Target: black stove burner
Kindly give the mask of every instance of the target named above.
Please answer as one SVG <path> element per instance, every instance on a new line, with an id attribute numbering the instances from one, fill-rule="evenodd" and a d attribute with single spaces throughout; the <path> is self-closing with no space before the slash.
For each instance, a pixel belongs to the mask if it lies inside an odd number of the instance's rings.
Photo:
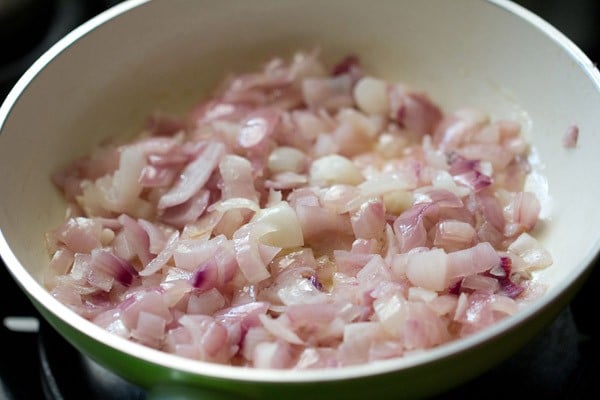
<path id="1" fill-rule="evenodd" d="M 122 1 L 123 0 L 0 0 L 0 65 L 0 99 L 3 99 L 17 80 L 34 61 L 56 42 L 78 26 L 98 13 Z"/>

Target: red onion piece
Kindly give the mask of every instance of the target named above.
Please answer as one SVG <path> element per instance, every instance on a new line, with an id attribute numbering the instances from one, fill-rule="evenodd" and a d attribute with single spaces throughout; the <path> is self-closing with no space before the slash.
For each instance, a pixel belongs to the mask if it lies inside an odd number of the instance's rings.
<path id="1" fill-rule="evenodd" d="M 210 261 L 200 266 L 194 273 L 192 277 L 190 282 L 193 287 L 201 291 L 205 291 L 214 288 L 217 283 L 218 275 L 217 263 L 213 260 Z"/>
<path id="2" fill-rule="evenodd" d="M 562 145 L 566 148 L 573 148 L 577 146 L 579 135 L 579 127 L 576 125 L 570 125 L 566 130 L 563 136 Z"/>
<path id="3" fill-rule="evenodd" d="M 350 54 L 333 66 L 331 70 L 331 74 L 335 76 L 349 73 L 353 68 L 359 67 L 360 63 L 359 57 L 353 54 Z"/>
<path id="4" fill-rule="evenodd" d="M 110 275 L 111 276 L 123 285 L 128 286 L 132 284 L 133 280 L 137 275 L 137 272 L 129 262 L 118 257 L 106 250 L 94 249 L 92 252 L 92 262 L 95 267 Z"/>
<path id="5" fill-rule="evenodd" d="M 218 164 L 225 150 L 224 144 L 217 142 L 213 142 L 207 144 L 194 160 L 188 164 L 181 174 L 178 180 L 170 191 L 162 196 L 158 204 L 158 209 L 163 209 L 181 204 L 188 200 L 201 189 L 208 180 L 213 170 Z"/>

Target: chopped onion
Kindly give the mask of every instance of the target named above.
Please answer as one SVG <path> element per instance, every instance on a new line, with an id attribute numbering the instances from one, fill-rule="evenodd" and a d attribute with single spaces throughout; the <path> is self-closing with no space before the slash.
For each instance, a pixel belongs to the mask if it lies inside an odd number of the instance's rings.
<path id="1" fill-rule="evenodd" d="M 565 148 L 573 148 L 577 146 L 579 134 L 579 127 L 576 125 L 570 125 L 565 132 L 563 136 L 563 140 L 562 143 Z"/>
<path id="2" fill-rule="evenodd" d="M 307 162 L 307 158 L 303 152 L 293 147 L 282 146 L 277 148 L 270 153 L 268 160 L 268 168 L 272 173 L 289 172 L 294 172 L 299 173 L 305 170 Z"/>
<path id="3" fill-rule="evenodd" d="M 552 257 L 548 251 L 544 248 L 541 245 L 535 238 L 528 233 L 524 232 L 508 247 L 508 251 L 519 256 L 530 269 L 538 269 L 546 267 L 552 264 Z"/>
<path id="4" fill-rule="evenodd" d="M 363 181 L 364 179 L 359 169 L 348 159 L 339 155 L 327 155 L 312 162 L 310 169 L 310 183 L 319 186 L 328 186 L 336 184 L 344 184 L 355 185 Z"/>
<path id="5" fill-rule="evenodd" d="M 500 264 L 500 257 L 495 249 L 488 242 L 482 242 L 470 248 L 462 250 L 455 251 L 448 254 L 448 279 L 467 276 L 487 271 Z"/>
<path id="6" fill-rule="evenodd" d="M 151 115 L 139 134 L 127 143 L 104 145 L 51 174 L 50 179 L 64 195 L 67 211 L 61 225 L 45 234 L 50 261 L 43 275 L 46 287 L 57 300 L 109 332 L 144 345 L 191 359 L 240 367 L 292 369 L 335 368 L 410 355 L 468 336 L 518 312 L 522 304 L 539 298 L 545 289 L 531 280 L 533 271 L 552 265 L 552 256 L 535 235 L 551 212 L 547 181 L 532 165 L 536 155 L 523 136 L 519 123 L 504 119 L 493 120 L 486 111 L 468 107 L 447 113 L 423 92 L 364 72 L 356 55 L 346 57 L 329 69 L 316 52 L 299 52 L 290 59 L 272 58 L 256 71 L 231 76 L 183 116 L 158 113 Z M 576 146 L 577 128 L 571 127 L 564 138 L 566 147 Z"/>
<path id="7" fill-rule="evenodd" d="M 387 86 L 386 82 L 379 79 L 367 76 L 358 81 L 354 88 L 354 96 L 356 103 L 360 109 L 368 114 L 386 114 L 388 111 L 388 103 Z"/>
<path id="8" fill-rule="evenodd" d="M 405 271 L 406 275 L 412 284 L 416 286 L 435 291 L 440 291 L 445 289 L 447 285 L 448 263 L 448 255 L 441 249 L 433 249 L 428 251 L 415 253 L 408 258 Z"/>
<path id="9" fill-rule="evenodd" d="M 275 247 L 288 248 L 300 247 L 304 245 L 304 240 L 300 223 L 295 212 L 285 200 L 257 212 L 253 219 L 254 224 L 262 224 L 269 227 L 269 231 L 260 237 L 261 242 Z"/>

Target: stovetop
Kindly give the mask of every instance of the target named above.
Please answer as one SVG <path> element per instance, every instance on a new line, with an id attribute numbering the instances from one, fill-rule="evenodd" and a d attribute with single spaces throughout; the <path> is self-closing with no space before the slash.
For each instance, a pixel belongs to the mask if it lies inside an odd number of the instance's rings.
<path id="1" fill-rule="evenodd" d="M 123 380 L 79 353 L 47 324 L 18 287 L 0 260 L 0 292 L 3 300 L 0 309 L 0 342 L 4 346 L 0 358 L 0 400 L 43 399 L 103 399 L 143 400 L 146 396 L 142 389 Z M 597 299 L 593 296 L 600 291 L 600 269 L 596 267 L 588 280 L 568 307 L 543 332 L 520 351 L 501 364 L 468 383 L 438 397 L 440 399 L 504 399 L 524 396 L 549 399 L 600 399 L 600 337 L 595 323 Z M 58 39 L 83 22 L 107 8 L 120 2 L 119 0 L 19 0 L 0 3 L 0 48 L 4 50 L 0 56 L 0 102 L 28 66 Z M 573 39 L 594 62 L 600 62 L 600 3 L 596 0 L 522 0 L 517 2 L 537 13 Z M 2 6 L 10 3 L 23 5 L 19 19 L 10 20 Z M 28 21 L 29 25 L 18 25 L 17 21 Z M 6 350 L 9 345 L 12 350 L 10 357 Z"/>

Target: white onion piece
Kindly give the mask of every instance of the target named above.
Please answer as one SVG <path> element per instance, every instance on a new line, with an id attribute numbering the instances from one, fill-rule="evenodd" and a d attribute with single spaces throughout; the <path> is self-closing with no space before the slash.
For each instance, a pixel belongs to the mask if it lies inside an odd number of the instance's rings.
<path id="1" fill-rule="evenodd" d="M 138 256 L 143 265 L 146 265 L 153 257 L 150 251 L 150 240 L 147 232 L 140 226 L 136 220 L 125 214 L 121 214 L 118 218 L 119 222 L 122 224 L 126 239 L 128 243 L 128 247 L 132 250 L 134 254 Z"/>
<path id="2" fill-rule="evenodd" d="M 143 219 L 139 219 L 138 223 L 148 236 L 149 240 L 149 249 L 150 253 L 155 255 L 159 253 L 165 247 L 166 241 L 165 233 L 158 225 L 151 222 Z"/>
<path id="3" fill-rule="evenodd" d="M 302 92 L 305 102 L 310 109 L 320 109 L 335 110 L 353 105 L 353 100 L 351 92 L 352 81 L 348 75 L 341 75 L 337 77 L 327 78 L 308 78 L 302 81 Z"/>
<path id="4" fill-rule="evenodd" d="M 165 246 L 161 252 L 146 265 L 144 269 L 139 272 L 139 275 L 143 276 L 147 276 L 153 274 L 159 270 L 169 261 L 172 256 L 174 249 L 179 238 L 179 231 L 175 231 L 167 240 Z"/>
<path id="5" fill-rule="evenodd" d="M 120 310 L 116 309 L 111 309 L 98 314 L 92 319 L 92 323 L 93 322 L 106 330 L 111 333 L 124 338 L 129 338 L 131 334 L 130 330 L 125 327 L 121 319 L 121 314 Z"/>
<path id="6" fill-rule="evenodd" d="M 409 350 L 418 349 L 425 349 L 446 342 L 450 336 L 447 326 L 426 304 L 419 302 L 410 302 L 402 331 L 405 348 Z"/>
<path id="7" fill-rule="evenodd" d="M 136 328 L 132 330 L 132 336 L 139 340 L 146 343 L 150 341 L 157 344 L 156 348 L 165 335 L 166 320 L 163 318 L 150 312 L 141 311 L 138 317 Z"/>
<path id="8" fill-rule="evenodd" d="M 224 200 L 235 198 L 244 198 L 257 203 L 259 197 L 254 185 L 254 179 L 252 173 L 252 165 L 248 160 L 240 156 L 226 154 L 221 160 L 219 164 L 219 171 L 223 180 L 223 185 L 221 191 L 221 198 Z"/>
<path id="9" fill-rule="evenodd" d="M 368 153 L 372 148 L 374 139 L 382 128 L 384 122 L 382 118 L 373 117 L 369 117 L 351 108 L 346 108 L 341 110 L 337 113 L 336 118 L 340 123 L 331 135 L 336 145 L 338 154 L 348 157 L 353 157 L 364 153 Z"/>
<path id="10" fill-rule="evenodd" d="M 267 268 L 259 249 L 259 242 L 264 235 L 275 231 L 275 227 L 267 224 L 259 223 L 251 223 L 243 226 L 234 233 L 233 239 L 236 257 L 239 267 L 246 279 L 251 283 L 257 283 L 271 276 Z"/>
<path id="11" fill-rule="evenodd" d="M 437 188 L 445 189 L 453 193 L 459 197 L 463 197 L 469 194 L 470 192 L 469 188 L 462 186 L 457 185 L 450 174 L 446 170 L 442 170 L 437 173 L 432 181 L 432 185 Z"/>
<path id="12" fill-rule="evenodd" d="M 436 226 L 434 241 L 434 245 L 445 248 L 446 250 L 451 249 L 451 250 L 469 247 L 473 244 L 476 238 L 476 232 L 472 225 L 465 222 L 454 220 L 445 220 L 438 223 Z"/>
<path id="13" fill-rule="evenodd" d="M 354 88 L 354 97 L 357 104 L 360 109 L 368 114 L 385 114 L 389 111 L 387 88 L 387 83 L 379 79 L 367 76 L 358 81 Z"/>
<path id="14" fill-rule="evenodd" d="M 344 327 L 343 341 L 338 350 L 338 357 L 343 365 L 354 365 L 368 361 L 369 349 L 373 343 L 378 341 L 386 334 L 378 322 L 356 322 L 348 324 Z"/>
<path id="15" fill-rule="evenodd" d="M 383 195 L 383 200 L 386 210 L 392 214 L 399 215 L 411 207 L 413 203 L 413 195 L 410 191 L 403 189 L 395 189 L 387 192 Z"/>
<path id="16" fill-rule="evenodd" d="M 512 221 L 520 225 L 520 229 L 531 230 L 537 222 L 541 207 L 537 198 L 532 192 L 517 192 L 512 201 L 507 208 L 506 212 L 510 215 Z"/>
<path id="17" fill-rule="evenodd" d="M 495 249 L 488 242 L 484 242 L 467 249 L 452 252 L 448 253 L 448 279 L 453 279 L 458 277 L 462 277 L 483 272 L 488 270 L 500 264 L 500 257 Z"/>
<path id="18" fill-rule="evenodd" d="M 260 314 L 259 318 L 264 328 L 268 331 L 274 336 L 284 340 L 292 344 L 302 345 L 304 343 L 302 339 L 294 332 L 290 329 L 289 322 L 286 317 L 281 317 L 274 319 L 264 314 Z"/>
<path id="19" fill-rule="evenodd" d="M 268 343 L 272 341 L 273 337 L 268 330 L 261 326 L 256 327 L 252 327 L 248 329 L 244 337 L 242 347 L 241 353 L 245 359 L 249 361 L 253 360 L 253 356 L 256 346 L 261 343 Z"/>
<path id="20" fill-rule="evenodd" d="M 453 315 L 456 309 L 458 302 L 456 295 L 446 294 L 444 295 L 439 295 L 432 299 L 427 302 L 427 304 L 436 314 L 440 316 Z"/>
<path id="21" fill-rule="evenodd" d="M 408 300 L 413 301 L 431 302 L 438 296 L 437 292 L 419 287 L 410 287 L 408 290 Z"/>
<path id="22" fill-rule="evenodd" d="M 352 215 L 351 220 L 353 230 L 356 237 L 366 239 L 382 239 L 386 225 L 384 205 L 379 200 L 372 200 L 363 203 L 358 211 Z"/>
<path id="23" fill-rule="evenodd" d="M 172 321 L 172 314 L 164 302 L 162 296 L 157 290 L 149 289 L 143 290 L 143 289 L 128 297 L 120 306 L 121 312 L 121 319 L 124 325 L 129 329 L 134 329 L 137 325 L 139 314 L 143 311 L 148 312 L 163 318 L 168 322 Z"/>
<path id="24" fill-rule="evenodd" d="M 74 262 L 75 256 L 73 252 L 69 250 L 64 248 L 59 248 L 53 255 L 51 259 L 47 270 L 44 278 L 47 283 L 51 286 L 55 284 L 55 277 L 68 274 Z"/>
<path id="25" fill-rule="evenodd" d="M 217 142 L 213 142 L 208 144 L 196 158 L 196 159 L 189 163 L 181 174 L 175 185 L 166 194 L 162 196 L 158 204 L 158 208 L 162 209 L 174 206 L 185 202 L 201 189 L 208 179 L 213 170 L 218 164 L 225 150 L 224 144 Z"/>
<path id="26" fill-rule="evenodd" d="M 282 146 L 277 148 L 270 153 L 268 160 L 268 168 L 272 173 L 291 172 L 301 173 L 305 170 L 307 163 L 306 155 L 301 151 L 293 147 Z"/>
<path id="27" fill-rule="evenodd" d="M 193 343 L 199 351 L 199 359 L 206 360 L 213 360 L 219 352 L 225 349 L 224 345 L 226 344 L 228 337 L 226 329 L 219 323 L 208 316 L 198 315 L 184 315 L 179 319 L 179 323 L 188 329 L 191 334 Z"/>
<path id="28" fill-rule="evenodd" d="M 538 171 L 534 169 L 531 173 L 527 174 L 523 188 L 524 191 L 534 193 L 540 203 L 539 219 L 547 219 L 551 215 L 553 203 L 553 200 L 549 193 L 549 188 L 547 178 Z"/>
<path id="29" fill-rule="evenodd" d="M 192 295 L 189 298 L 187 306 L 187 312 L 191 314 L 196 314 L 211 315 L 223 308 L 226 304 L 226 299 L 216 288 L 212 288 L 204 292 Z"/>
<path id="30" fill-rule="evenodd" d="M 441 291 L 445 289 L 447 285 L 448 265 L 448 255 L 441 249 L 432 249 L 432 250 L 411 254 L 407 261 L 405 272 L 411 283 L 416 286 L 435 291 Z"/>
<path id="31" fill-rule="evenodd" d="M 309 181 L 312 185 L 323 186 L 330 186 L 336 184 L 343 184 L 356 185 L 362 182 L 364 178 L 361 172 L 352 161 L 342 156 L 334 154 L 322 157 L 316 160 L 311 164 Z"/>
<path id="32" fill-rule="evenodd" d="M 81 217 L 70 218 L 61 225 L 54 233 L 58 240 L 65 244 L 65 246 L 75 253 L 88 253 L 93 249 L 101 246 L 100 238 L 102 233 L 102 225 L 97 221 L 93 219 Z"/>
<path id="33" fill-rule="evenodd" d="M 530 269 L 538 269 L 546 267 L 552 264 L 552 256 L 539 242 L 539 241 L 528 233 L 524 232 L 508 247 L 508 251 L 519 256 Z"/>
<path id="34" fill-rule="evenodd" d="M 189 294 L 193 289 L 188 280 L 191 278 L 191 273 L 186 277 L 181 279 L 177 279 L 165 280 L 160 286 L 164 291 L 163 296 L 163 300 L 167 306 L 171 308 L 184 299 L 187 298 L 189 299 Z M 173 268 L 170 272 L 177 269 L 178 268 Z"/>
<path id="35" fill-rule="evenodd" d="M 305 175 L 292 172 L 283 172 L 275 175 L 265 182 L 265 187 L 270 189 L 283 190 L 288 190 L 303 187 L 307 184 L 309 178 Z"/>
<path id="36" fill-rule="evenodd" d="M 518 311 L 519 307 L 518 303 L 513 299 L 507 296 L 495 295 L 490 305 L 493 311 L 501 312 L 507 315 L 513 315 Z"/>
<path id="37" fill-rule="evenodd" d="M 290 206 L 285 200 L 257 212 L 252 221 L 257 224 L 262 224 L 269 227 L 269 231 L 260 237 L 260 241 L 271 246 L 286 248 L 300 247 L 304 245 L 304 239 L 299 221 L 295 211 Z"/>
<path id="38" fill-rule="evenodd" d="M 398 174 L 391 175 L 383 175 L 369 179 L 359 184 L 358 187 L 360 190 L 363 197 L 371 197 L 383 195 L 387 195 L 391 193 L 404 193 L 408 190 L 414 188 L 414 183 L 410 181 L 410 179 Z M 412 195 L 410 195 L 410 200 L 412 203 Z"/>
<path id="39" fill-rule="evenodd" d="M 259 148 L 272 136 L 279 122 L 280 118 L 279 110 L 271 108 L 264 108 L 251 113 L 244 122 L 239 132 L 238 143 L 244 148 Z"/>
<path id="40" fill-rule="evenodd" d="M 406 300 L 398 295 L 393 295 L 388 298 L 375 300 L 374 305 L 374 309 L 378 319 L 381 323 L 386 332 L 394 337 L 400 337 L 400 328 L 406 315 Z"/>
<path id="41" fill-rule="evenodd" d="M 321 194 L 320 199 L 323 204 L 326 208 L 330 209 L 339 214 L 343 214 L 356 209 L 356 205 L 361 206 L 363 199 L 358 188 L 356 186 L 337 184 L 329 187 Z M 318 198 L 316 203 L 309 205 L 319 206 Z"/>
<path id="42" fill-rule="evenodd" d="M 144 149 L 140 146 L 126 146 L 121 152 L 119 162 L 119 167 L 112 177 L 107 181 L 97 181 L 98 186 L 106 184 L 104 188 L 106 190 L 104 200 L 108 209 L 115 212 L 123 212 L 128 211 L 129 207 L 134 204 L 143 188 L 139 182 L 138 178 L 143 168 L 146 164 L 146 155 Z"/>
<path id="43" fill-rule="evenodd" d="M 253 366 L 257 368 L 275 369 L 290 368 L 292 361 L 290 346 L 287 342 L 281 341 L 277 341 L 275 342 L 262 342 L 256 345 L 252 356 L 253 362 Z"/>
<path id="44" fill-rule="evenodd" d="M 403 253 L 415 248 L 425 246 L 427 238 L 427 232 L 424 223 L 424 218 L 428 213 L 435 212 L 435 208 L 429 203 L 415 205 L 401 214 L 393 223 L 393 228 L 399 244 L 400 250 Z"/>
<path id="45" fill-rule="evenodd" d="M 483 292 L 494 293 L 499 289 L 500 285 L 497 279 L 477 274 L 473 274 L 465 277 L 462 281 L 461 288 L 483 291 Z"/>
<path id="46" fill-rule="evenodd" d="M 208 209 L 209 212 L 216 211 L 220 213 L 224 213 L 230 210 L 241 209 L 247 209 L 256 212 L 260 210 L 259 205 L 255 201 L 245 198 L 230 198 L 229 199 L 213 203 Z"/>

